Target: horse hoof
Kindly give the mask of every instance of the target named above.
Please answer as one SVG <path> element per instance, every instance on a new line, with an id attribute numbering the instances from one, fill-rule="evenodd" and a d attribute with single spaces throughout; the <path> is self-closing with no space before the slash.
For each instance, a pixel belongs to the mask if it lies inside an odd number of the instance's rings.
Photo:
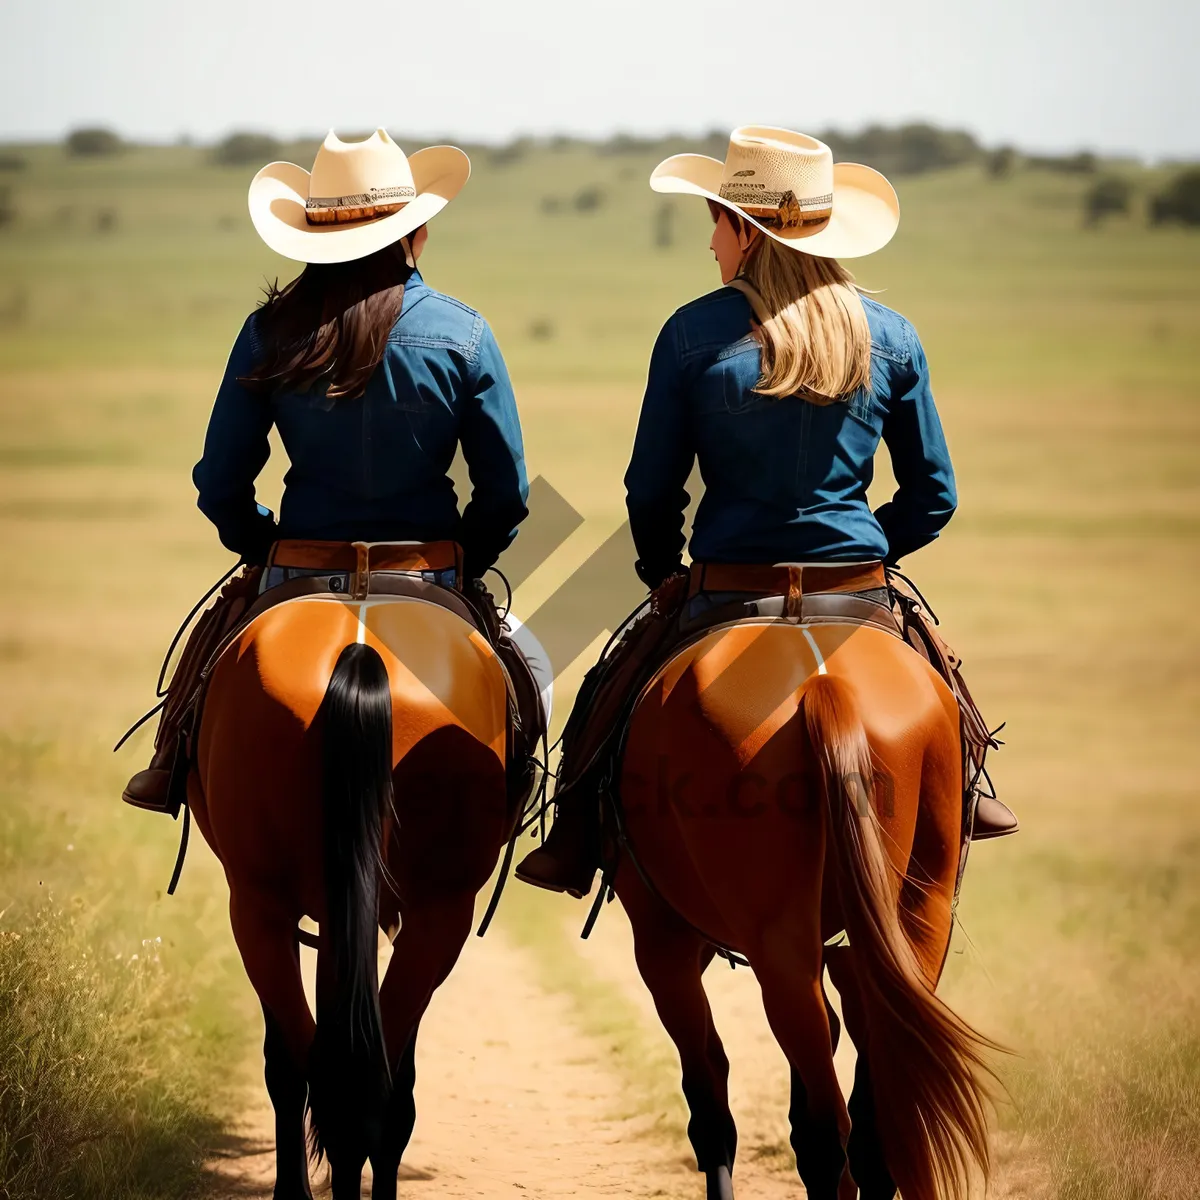
<path id="1" fill-rule="evenodd" d="M 734 1200 L 734 1194 L 730 1167 L 722 1166 L 706 1172 L 706 1200 Z"/>

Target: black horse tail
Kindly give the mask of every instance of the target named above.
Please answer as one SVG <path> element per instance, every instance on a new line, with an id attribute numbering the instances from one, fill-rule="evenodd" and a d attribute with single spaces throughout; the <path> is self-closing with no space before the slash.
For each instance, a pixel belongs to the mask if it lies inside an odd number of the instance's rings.
<path id="1" fill-rule="evenodd" d="M 312 1143 L 318 1157 L 349 1142 L 366 1155 L 392 1088 L 378 993 L 377 934 L 384 815 L 392 805 L 392 723 L 391 694 L 386 668 L 378 652 L 365 644 L 351 644 L 343 650 L 333 671 L 318 719 L 323 741 L 323 837 L 326 920 L 321 922 L 316 1031 L 309 1064 Z"/>

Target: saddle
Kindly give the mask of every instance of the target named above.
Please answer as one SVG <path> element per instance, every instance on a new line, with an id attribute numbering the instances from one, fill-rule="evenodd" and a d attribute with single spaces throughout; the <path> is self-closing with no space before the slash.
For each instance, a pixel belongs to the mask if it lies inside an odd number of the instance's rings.
<path id="1" fill-rule="evenodd" d="M 438 604 L 457 614 L 489 641 L 503 669 L 509 697 L 508 752 L 509 792 L 518 814 L 522 811 L 536 775 L 537 745 L 545 734 L 540 694 L 527 662 L 504 628 L 491 595 L 480 580 L 463 581 L 461 548 L 455 542 L 407 543 L 359 543 L 284 539 L 273 544 L 265 568 L 243 567 L 225 583 L 216 601 L 202 613 L 190 635 L 166 695 L 154 758 L 171 769 L 167 810 L 175 817 L 186 800 L 186 782 L 195 750 L 208 680 L 222 654 L 258 616 L 276 605 L 302 597 L 325 596 L 351 602 L 377 596 L 405 597 Z M 260 585 L 275 570 L 305 572 L 264 590 Z M 432 580 L 430 576 L 452 576 L 452 586 Z"/>
<path id="2" fill-rule="evenodd" d="M 638 694 L 672 652 L 716 626 L 746 617 L 745 601 L 757 598 L 757 615 L 789 618 L 800 623 L 867 623 L 899 637 L 902 632 L 891 609 L 858 594 L 888 586 L 881 564 L 786 566 L 694 563 L 689 572 L 670 576 L 622 625 L 603 656 L 584 676 L 578 699 L 563 733 L 563 753 L 556 796 L 575 786 L 596 768 L 604 754 L 619 741 Z M 691 619 L 685 613 L 686 601 L 702 593 L 738 593 L 736 600 L 716 604 Z"/>
<path id="3" fill-rule="evenodd" d="M 612 788 L 625 732 L 638 696 L 664 662 L 676 651 L 717 626 L 752 616 L 788 619 L 802 625 L 829 623 L 867 625 L 905 641 L 932 665 L 952 691 L 959 706 L 963 756 L 963 866 L 969 844 L 987 750 L 998 746 L 961 675 L 961 660 L 937 632 L 936 619 L 913 584 L 905 576 L 876 562 L 864 564 L 773 565 L 697 563 L 666 581 L 625 622 L 598 663 L 584 677 L 578 699 L 563 734 L 563 752 L 554 802 L 573 802 L 572 791 L 603 796 Z M 735 596 L 688 617 L 686 601 L 701 594 Z"/>

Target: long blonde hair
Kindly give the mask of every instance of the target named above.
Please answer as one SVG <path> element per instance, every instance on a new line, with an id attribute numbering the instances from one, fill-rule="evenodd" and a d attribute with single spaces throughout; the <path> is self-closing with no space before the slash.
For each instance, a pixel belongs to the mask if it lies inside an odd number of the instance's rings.
<path id="1" fill-rule="evenodd" d="M 870 333 L 865 311 L 852 275 L 834 259 L 817 257 L 783 246 L 768 236 L 760 236 L 743 270 L 743 276 L 757 294 L 761 304 L 754 305 L 762 353 L 762 374 L 754 390 L 761 395 L 781 397 L 799 394 L 819 404 L 843 400 L 870 384 Z"/>

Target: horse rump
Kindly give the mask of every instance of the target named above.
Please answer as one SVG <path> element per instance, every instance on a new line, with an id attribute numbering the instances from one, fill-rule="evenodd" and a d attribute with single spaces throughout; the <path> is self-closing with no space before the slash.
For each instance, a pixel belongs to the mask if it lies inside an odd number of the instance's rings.
<path id="1" fill-rule="evenodd" d="M 390 686 L 385 663 L 374 648 L 356 643 L 344 648 L 333 670 L 317 720 L 323 747 L 322 813 L 326 920 L 321 924 L 320 956 L 332 956 L 319 967 L 316 1030 L 309 1061 L 309 1103 L 312 1148 L 317 1157 L 344 1149 L 365 1159 L 376 1138 L 392 1086 L 378 994 L 378 900 L 382 865 L 384 816 L 392 804 L 392 715 Z"/>
<path id="2" fill-rule="evenodd" d="M 842 914 L 856 962 L 855 974 L 867 1018 L 872 1082 L 887 1165 L 903 1195 L 911 1200 L 958 1200 L 966 1194 L 973 1164 L 986 1176 L 990 1168 L 988 1128 L 990 1070 L 986 1055 L 999 1048 L 953 1012 L 935 995 L 901 926 L 892 874 L 872 804 L 874 768 L 856 697 L 848 684 L 831 674 L 812 678 L 803 698 L 805 724 L 818 766 Z"/>

